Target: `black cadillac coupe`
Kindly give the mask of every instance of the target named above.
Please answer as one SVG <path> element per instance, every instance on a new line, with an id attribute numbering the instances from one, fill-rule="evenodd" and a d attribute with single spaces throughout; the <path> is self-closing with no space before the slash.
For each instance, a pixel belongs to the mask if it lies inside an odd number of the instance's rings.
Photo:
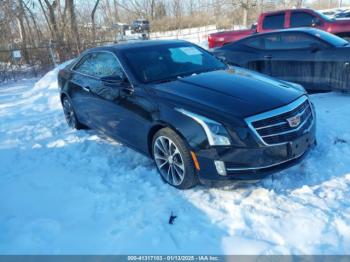
<path id="1" fill-rule="evenodd" d="M 60 97 L 67 122 L 73 128 L 93 128 L 148 156 L 153 159 L 163 179 L 168 183 L 180 189 L 189 188 L 202 181 L 241 179 L 254 180 L 293 164 L 302 159 L 315 140 L 315 117 L 313 107 L 303 88 L 299 85 L 273 79 L 245 69 L 228 66 L 200 47 L 184 41 L 143 41 L 96 48 L 86 51 L 74 62 L 59 72 L 58 80 L 60 89 Z"/>
<path id="2" fill-rule="evenodd" d="M 248 37 L 236 42 L 231 43 L 213 51 L 215 55 L 230 64 L 239 66 L 254 70 L 280 79 L 301 84 L 309 91 L 328 91 L 338 89 L 342 90 L 350 88 L 350 46 L 348 41 L 327 32 L 312 28 L 297 29 L 290 29 L 259 34 Z"/>

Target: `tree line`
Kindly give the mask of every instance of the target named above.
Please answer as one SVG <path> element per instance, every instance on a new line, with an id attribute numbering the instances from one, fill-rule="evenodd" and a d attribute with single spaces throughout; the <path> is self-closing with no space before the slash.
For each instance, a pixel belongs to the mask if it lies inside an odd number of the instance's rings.
<path id="1" fill-rule="evenodd" d="M 256 20 L 259 13 L 282 8 L 299 7 L 303 5 L 303 0 L 0 0 L 0 50 L 20 49 L 24 62 L 29 63 L 33 58 L 34 50 L 51 44 L 54 48 L 55 56 L 62 61 L 78 54 L 84 49 L 99 42 L 108 41 L 114 41 L 118 23 L 125 23 L 129 24 L 135 19 L 141 18 L 148 19 L 151 25 L 151 31 L 164 31 L 215 24 L 219 28 L 229 29 L 236 25 L 248 26 Z M 326 8 L 338 6 L 339 0 L 308 0 L 309 6 L 317 8 Z M 0 61 L 7 59 L 0 53 Z"/>

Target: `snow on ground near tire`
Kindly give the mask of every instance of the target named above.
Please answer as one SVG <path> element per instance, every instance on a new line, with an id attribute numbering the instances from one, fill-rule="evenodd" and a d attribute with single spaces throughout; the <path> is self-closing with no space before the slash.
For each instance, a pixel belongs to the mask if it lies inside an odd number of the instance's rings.
<path id="1" fill-rule="evenodd" d="M 350 253 L 350 96 L 334 93 L 310 96 L 317 109 L 318 145 L 301 164 L 271 176 L 255 184 L 233 185 L 222 188 L 211 188 L 200 186 L 188 191 L 179 191 L 163 183 L 156 171 L 151 160 L 118 143 L 101 138 L 92 131 L 73 131 L 66 125 L 58 97 L 56 68 L 37 82 L 31 79 L 0 86 L 0 254 L 9 254 L 172 254 L 339 254 Z M 173 225 L 167 224 L 171 213 L 177 216 Z"/>

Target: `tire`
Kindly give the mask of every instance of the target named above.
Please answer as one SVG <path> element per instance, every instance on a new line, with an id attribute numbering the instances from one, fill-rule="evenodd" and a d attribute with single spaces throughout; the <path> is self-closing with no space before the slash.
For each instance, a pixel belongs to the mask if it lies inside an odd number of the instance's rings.
<path id="1" fill-rule="evenodd" d="M 84 126 L 79 122 L 77 118 L 72 104 L 70 100 L 67 96 L 64 96 L 62 100 L 62 104 L 65 118 L 67 122 L 68 126 L 72 127 L 71 128 L 79 130 L 80 129 L 84 129 Z"/>
<path id="2" fill-rule="evenodd" d="M 169 128 L 163 128 L 154 135 L 152 142 L 152 151 L 154 160 L 162 179 L 170 185 L 179 189 L 188 189 L 198 184 L 198 175 L 193 162 L 189 148 L 185 142 L 176 132 Z"/>

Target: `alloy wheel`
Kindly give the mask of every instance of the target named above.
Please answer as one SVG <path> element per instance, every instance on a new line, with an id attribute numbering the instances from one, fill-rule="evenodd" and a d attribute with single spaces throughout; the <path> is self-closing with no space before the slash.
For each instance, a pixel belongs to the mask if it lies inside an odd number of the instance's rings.
<path id="1" fill-rule="evenodd" d="M 75 116 L 73 108 L 70 102 L 66 97 L 63 101 L 63 109 L 66 120 L 69 126 L 73 128 L 76 128 L 77 125 Z"/>
<path id="2" fill-rule="evenodd" d="M 175 143 L 169 138 L 165 136 L 158 136 L 154 142 L 153 149 L 154 158 L 159 171 L 164 179 L 170 184 L 176 186 L 180 185 L 183 181 L 185 176 L 185 167 L 182 155 Z"/>

